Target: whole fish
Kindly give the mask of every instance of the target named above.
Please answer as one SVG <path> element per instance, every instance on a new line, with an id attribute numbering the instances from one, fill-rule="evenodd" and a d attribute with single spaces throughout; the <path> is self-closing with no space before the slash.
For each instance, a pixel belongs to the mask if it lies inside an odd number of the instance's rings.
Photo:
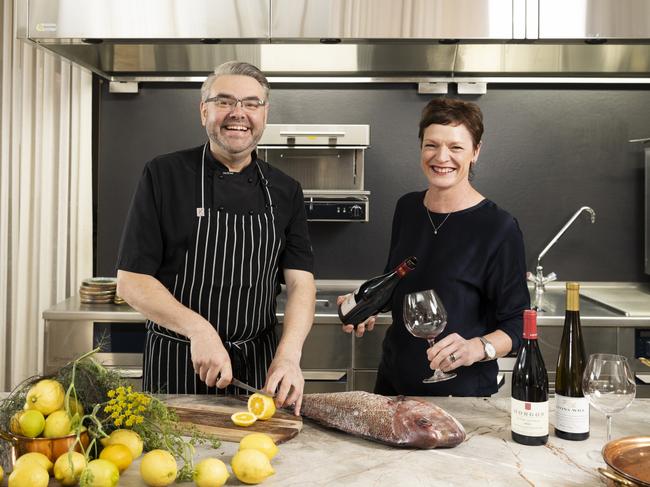
<path id="1" fill-rule="evenodd" d="M 394 446 L 426 449 L 440 447 L 453 447 L 463 442 L 466 436 L 464 428 L 454 417 L 432 403 L 423 400 L 401 396 L 393 398 L 361 391 L 337 393 L 304 394 L 301 410 L 303 416 L 326 426 L 368 439 Z"/>

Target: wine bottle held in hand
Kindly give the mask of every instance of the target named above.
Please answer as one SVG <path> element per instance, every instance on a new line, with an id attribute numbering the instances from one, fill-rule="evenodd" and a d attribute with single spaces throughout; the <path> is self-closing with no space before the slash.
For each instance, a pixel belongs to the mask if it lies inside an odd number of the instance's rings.
<path id="1" fill-rule="evenodd" d="M 582 385 L 582 381 L 586 362 L 586 358 L 580 320 L 579 305 L 579 284 L 575 282 L 566 282 L 566 309 L 564 327 L 557 364 L 555 388 L 556 395 L 555 420 L 555 433 L 558 437 L 569 440 L 586 440 L 589 436 L 590 427 L 589 418 L 589 399 L 584 397 Z"/>
<path id="2" fill-rule="evenodd" d="M 384 309 L 391 299 L 395 288 L 400 280 L 416 267 L 417 261 L 416 257 L 412 256 L 403 261 L 398 267 L 391 272 L 373 278 L 365 282 L 355 291 L 348 296 L 347 299 L 340 304 L 338 310 L 339 317 L 343 324 L 352 324 L 356 326 L 377 313 Z"/>
<path id="3" fill-rule="evenodd" d="M 524 445 L 545 445 L 548 439 L 549 429 L 548 376 L 537 341 L 537 315 L 535 310 L 524 310 L 524 319 L 523 343 L 518 353 L 513 372 L 512 381 L 511 414 L 511 432 L 513 440 Z"/>

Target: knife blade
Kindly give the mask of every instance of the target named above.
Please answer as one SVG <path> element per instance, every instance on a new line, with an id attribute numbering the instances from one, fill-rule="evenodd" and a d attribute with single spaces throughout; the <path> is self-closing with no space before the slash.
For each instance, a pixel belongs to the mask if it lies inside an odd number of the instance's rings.
<path id="1" fill-rule="evenodd" d="M 243 389 L 253 393 L 257 393 L 262 395 L 271 397 L 275 397 L 275 394 L 270 395 L 243 382 L 235 378 L 233 378 L 231 382 L 231 384 L 235 386 Z"/>

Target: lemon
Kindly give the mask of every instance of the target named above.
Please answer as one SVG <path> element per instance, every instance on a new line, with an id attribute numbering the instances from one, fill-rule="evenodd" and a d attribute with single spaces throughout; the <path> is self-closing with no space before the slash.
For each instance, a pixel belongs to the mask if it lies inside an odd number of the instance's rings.
<path id="1" fill-rule="evenodd" d="M 45 469 L 35 463 L 27 463 L 19 467 L 15 467 L 8 479 L 8 487 L 46 487 L 49 482 L 49 475 Z"/>
<path id="2" fill-rule="evenodd" d="M 80 487 L 113 487 L 119 483 L 119 472 L 117 467 L 109 461 L 101 459 L 96 459 L 89 462 L 86 467 L 81 473 L 79 483 Z"/>
<path id="3" fill-rule="evenodd" d="M 49 379 L 42 379 L 29 389 L 26 400 L 27 409 L 32 409 L 40 411 L 45 416 L 55 411 L 63 408 L 64 399 L 65 395 L 63 387 L 59 382 Z"/>
<path id="4" fill-rule="evenodd" d="M 53 470 L 55 479 L 60 482 L 64 486 L 71 486 L 77 484 L 78 481 L 82 472 L 87 465 L 87 461 L 83 454 L 75 451 L 61 454 L 54 464 Z"/>
<path id="5" fill-rule="evenodd" d="M 268 420 L 276 413 L 276 407 L 272 397 L 256 393 L 248 398 L 248 411 L 255 415 L 259 420 Z"/>
<path id="6" fill-rule="evenodd" d="M 116 465 L 121 474 L 125 469 L 129 467 L 133 460 L 133 457 L 130 449 L 126 446 L 122 444 L 117 443 L 115 444 L 109 445 L 103 449 L 99 456 L 99 458 L 107 460 Z"/>
<path id="7" fill-rule="evenodd" d="M 177 464 L 175 459 L 168 451 L 160 449 L 155 449 L 145 454 L 142 459 L 140 466 L 140 472 L 143 480 L 148 486 L 155 487 L 163 487 L 169 485 L 175 481 L 177 474 Z"/>
<path id="8" fill-rule="evenodd" d="M 231 466 L 234 474 L 241 482 L 249 484 L 256 484 L 260 483 L 275 473 L 267 456 L 263 453 L 257 450 L 251 449 L 239 450 L 233 457 L 231 462 Z"/>
<path id="9" fill-rule="evenodd" d="M 252 449 L 258 450 L 265 454 L 270 461 L 278 452 L 278 448 L 271 437 L 269 435 L 262 433 L 251 433 L 242 438 L 239 445 L 239 450 Z"/>
<path id="10" fill-rule="evenodd" d="M 70 434 L 71 428 L 71 420 L 68 414 L 65 410 L 56 410 L 45 418 L 45 426 L 43 432 L 43 437 L 50 438 L 62 437 Z"/>
<path id="11" fill-rule="evenodd" d="M 53 464 L 49 458 L 45 454 L 37 452 L 29 452 L 19 457 L 14 464 L 14 468 L 18 468 L 26 464 L 31 463 L 35 463 L 43 468 L 50 474 L 52 473 Z"/>
<path id="12" fill-rule="evenodd" d="M 101 440 L 102 445 L 106 446 L 116 444 L 121 444 L 127 446 L 131 452 L 133 460 L 137 459 L 142 454 L 143 448 L 143 442 L 139 435 L 134 431 L 126 429 L 116 429 L 108 437 Z"/>
<path id="13" fill-rule="evenodd" d="M 1 483 L 4 477 L 4 471 L 1 465 L 0 468 L 0 483 Z"/>
<path id="14" fill-rule="evenodd" d="M 19 426 L 23 436 L 34 438 L 41 434 L 45 425 L 45 419 L 42 413 L 37 410 L 27 410 L 22 413 L 18 419 Z"/>
<path id="15" fill-rule="evenodd" d="M 246 411 L 241 411 L 233 414 L 231 417 L 232 422 L 236 425 L 246 427 L 250 426 L 256 422 L 257 418 L 254 414 Z"/>
<path id="16" fill-rule="evenodd" d="M 224 462 L 215 458 L 207 458 L 200 461 L 196 466 L 193 473 L 193 479 L 197 487 L 220 487 L 224 485 L 229 477 L 229 473 Z"/>

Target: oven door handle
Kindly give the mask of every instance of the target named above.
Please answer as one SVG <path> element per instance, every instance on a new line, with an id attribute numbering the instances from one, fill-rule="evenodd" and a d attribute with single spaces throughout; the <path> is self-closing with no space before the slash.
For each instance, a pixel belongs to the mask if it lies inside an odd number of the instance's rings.
<path id="1" fill-rule="evenodd" d="M 319 137 L 317 136 L 334 137 L 341 137 L 345 136 L 345 132 L 323 131 L 281 131 L 280 134 L 281 137 L 301 137 L 303 136 L 308 137 L 312 136 Z"/>
<path id="2" fill-rule="evenodd" d="M 127 368 L 115 366 L 106 366 L 106 368 L 111 370 L 115 372 L 121 376 L 119 377 L 130 379 L 141 379 L 143 376 L 143 368 Z"/>

